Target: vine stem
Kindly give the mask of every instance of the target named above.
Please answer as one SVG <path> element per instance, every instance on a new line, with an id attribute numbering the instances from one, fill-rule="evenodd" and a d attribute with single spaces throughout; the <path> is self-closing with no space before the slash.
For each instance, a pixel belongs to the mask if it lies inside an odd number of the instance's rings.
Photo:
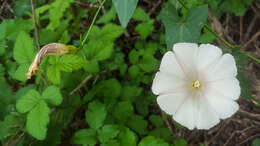
<path id="1" fill-rule="evenodd" d="M 84 44 L 85 44 L 87 39 L 89 35 L 96 20 L 99 13 L 103 6 L 106 1 L 107 0 L 103 0 L 103 1 L 96 12 L 95 16 L 94 17 L 88 30 L 82 42 L 81 43 L 80 48 L 82 48 Z"/>
<path id="2" fill-rule="evenodd" d="M 226 45 L 231 49 L 233 49 L 237 47 L 233 45 L 228 42 L 214 31 L 209 25 L 205 24 L 204 23 L 204 27 L 213 34 L 222 42 Z M 260 63 L 260 60 L 249 54 L 242 50 L 240 50 L 240 52 L 248 57 L 258 63 Z M 177 0 L 182 6 L 184 8 L 187 10 L 189 9 L 185 6 L 185 5 L 182 0 Z"/>

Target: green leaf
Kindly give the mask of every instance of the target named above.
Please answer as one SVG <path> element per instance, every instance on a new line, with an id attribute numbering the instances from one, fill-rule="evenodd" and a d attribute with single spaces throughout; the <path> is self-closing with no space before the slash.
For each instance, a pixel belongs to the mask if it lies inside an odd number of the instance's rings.
<path id="1" fill-rule="evenodd" d="M 57 85 L 60 84 L 60 71 L 58 67 L 56 66 L 58 65 L 52 65 L 48 67 L 47 70 L 47 74 L 48 80 Z"/>
<path id="2" fill-rule="evenodd" d="M 150 20 L 150 21 L 144 23 L 138 24 L 136 28 L 135 27 L 135 31 L 139 33 L 140 34 L 142 39 L 146 39 L 152 32 L 154 29 L 154 25 L 153 27 L 154 20 Z"/>
<path id="3" fill-rule="evenodd" d="M 175 146 L 187 146 L 188 143 L 187 142 L 185 139 L 175 139 L 173 143 L 174 145 Z"/>
<path id="4" fill-rule="evenodd" d="M 3 40 L 5 37 L 7 29 L 8 22 L 7 21 L 9 20 L 4 19 L 0 25 L 0 33 L 1 31 L 0 36 L 0 40 Z"/>
<path id="5" fill-rule="evenodd" d="M 164 124 L 162 118 L 160 116 L 156 115 L 151 115 L 149 118 L 150 122 L 156 127 L 163 127 Z"/>
<path id="6" fill-rule="evenodd" d="M 165 142 L 161 139 L 156 139 L 156 138 L 152 136 L 148 136 L 144 138 L 143 138 L 139 144 L 137 145 L 140 146 L 169 146 L 169 144 Z"/>
<path id="7" fill-rule="evenodd" d="M 105 143 L 109 141 L 109 140 L 114 138 L 118 135 L 119 131 L 118 126 L 116 125 L 104 125 L 101 130 L 98 131 L 98 138 L 101 143 Z"/>
<path id="8" fill-rule="evenodd" d="M 59 69 L 64 71 L 67 72 L 72 72 L 73 70 L 77 70 L 83 67 L 83 66 L 88 62 L 79 56 L 70 54 L 71 55 L 65 55 L 59 58 L 59 61 L 57 62 Z"/>
<path id="9" fill-rule="evenodd" d="M 29 64 L 21 64 L 15 72 L 14 77 L 16 79 L 20 81 L 25 82 L 27 80 L 26 75 L 30 66 Z"/>
<path id="10" fill-rule="evenodd" d="M 40 100 L 34 108 L 28 113 L 27 117 L 26 126 L 26 130 L 34 137 L 39 140 L 44 140 L 46 136 L 47 130 L 47 126 L 49 122 L 49 118 L 50 110 L 46 103 L 42 100 Z"/>
<path id="11" fill-rule="evenodd" d="M 116 16 L 116 12 L 115 7 L 112 6 L 110 10 L 106 13 L 100 17 L 100 18 L 97 22 L 97 24 L 101 24 L 102 23 L 106 24 L 113 20 L 115 20 Z"/>
<path id="12" fill-rule="evenodd" d="M 248 57 L 244 54 L 239 51 L 239 48 L 236 48 L 232 50 L 232 54 L 233 54 L 235 59 L 238 71 L 238 73 L 237 77 L 240 82 L 241 90 L 241 96 L 245 98 L 250 99 L 252 98 L 251 90 L 251 86 L 249 81 L 247 77 L 245 76 L 244 71 L 245 68 L 248 62 Z"/>
<path id="13" fill-rule="evenodd" d="M 134 79 L 135 78 L 137 77 L 140 71 L 139 67 L 137 65 L 134 65 L 130 66 L 128 70 L 130 77 Z"/>
<path id="14" fill-rule="evenodd" d="M 39 93 L 35 90 L 31 90 L 28 92 L 17 101 L 16 106 L 17 110 L 21 113 L 25 113 L 31 111 L 38 103 L 40 99 L 41 101 L 41 97 Z"/>
<path id="15" fill-rule="evenodd" d="M 0 140 L 2 140 L 10 135 L 9 130 L 5 123 L 2 121 L 0 121 Z"/>
<path id="16" fill-rule="evenodd" d="M 114 110 L 113 115 L 115 118 L 121 122 L 126 122 L 127 119 L 132 115 L 134 110 L 132 104 L 130 102 L 126 101 L 121 101 L 123 102 L 119 102 L 116 106 Z"/>
<path id="17" fill-rule="evenodd" d="M 54 86 L 50 86 L 46 88 L 42 94 L 43 100 L 44 98 L 46 102 L 56 106 L 60 105 L 62 102 L 62 96 L 60 92 L 60 89 L 58 87 Z"/>
<path id="18" fill-rule="evenodd" d="M 140 21 L 149 21 L 150 19 L 148 15 L 146 13 L 142 8 L 138 7 L 135 11 L 133 15 L 133 19 Z"/>
<path id="19" fill-rule="evenodd" d="M 259 146 L 260 144 L 260 138 L 256 138 L 253 142 L 252 145 L 255 146 Z"/>
<path id="20" fill-rule="evenodd" d="M 31 63 L 34 58 L 34 45 L 33 41 L 28 34 L 23 31 L 18 34 L 14 47 L 13 55 L 15 60 L 20 64 L 31 64 Z"/>
<path id="21" fill-rule="evenodd" d="M 61 0 L 55 0 L 50 6 L 49 10 L 49 14 L 50 22 L 48 26 L 47 25 L 47 29 L 53 30 L 59 26 L 60 25 L 60 21 L 62 18 L 66 9 L 70 7 L 70 4 L 74 1 L 72 0 L 65 0 L 67 1 Z"/>
<path id="22" fill-rule="evenodd" d="M 102 143 L 101 146 L 120 146 L 120 145 L 117 140 L 111 140 L 106 143 Z"/>
<path id="23" fill-rule="evenodd" d="M 0 39 L 0 56 L 4 55 L 5 52 L 6 50 L 6 47 L 7 47 L 6 41 L 5 40 L 2 40 Z M 0 26 L 1 27 L 1 26 Z M 0 29 L 1 29 L 1 28 Z"/>
<path id="24" fill-rule="evenodd" d="M 135 133 L 128 128 L 126 127 L 122 129 L 121 130 L 121 131 L 119 135 L 119 139 L 121 146 L 136 146 L 137 142 L 137 137 Z"/>
<path id="25" fill-rule="evenodd" d="M 141 60 L 140 61 L 138 65 L 143 71 L 147 72 L 151 72 L 152 70 L 156 70 L 159 64 L 158 60 L 153 57 L 153 56 L 149 54 L 145 54 Z"/>
<path id="26" fill-rule="evenodd" d="M 131 52 L 130 52 L 128 57 L 131 63 L 133 64 L 137 64 L 139 59 L 140 54 L 135 50 L 131 50 Z"/>
<path id="27" fill-rule="evenodd" d="M 81 129 L 77 131 L 72 138 L 71 141 L 74 144 L 90 146 L 93 146 L 97 144 L 96 134 L 96 130 L 92 129 Z"/>
<path id="28" fill-rule="evenodd" d="M 88 109 L 85 113 L 86 120 L 90 127 L 94 129 L 97 129 L 101 127 L 102 126 L 107 114 L 106 108 L 104 104 L 103 104 L 98 101 L 94 101 L 88 104 Z"/>
<path id="29" fill-rule="evenodd" d="M 173 5 L 169 4 L 160 12 L 160 17 L 166 29 L 166 41 L 168 49 L 168 50 L 172 49 L 174 43 L 181 42 L 198 42 L 200 37 L 200 32 L 203 26 L 207 19 L 208 15 L 208 9 L 207 5 L 200 6 L 196 7 L 190 9 L 187 14 L 187 17 L 184 22 L 183 19 L 179 17 L 175 7 Z"/>
<path id="30" fill-rule="evenodd" d="M 144 120 L 142 116 L 138 115 L 135 115 L 131 116 L 131 118 L 128 122 L 129 127 L 135 131 L 139 134 L 141 135 L 145 135 L 147 132 L 147 125 L 148 125 L 146 120 Z"/>
<path id="31" fill-rule="evenodd" d="M 166 141 L 171 141 L 172 140 L 171 131 L 167 128 L 163 127 L 161 128 L 157 128 L 153 130 L 148 134 L 157 137 L 155 138 L 160 138 L 165 140 Z"/>
<path id="32" fill-rule="evenodd" d="M 136 8 L 138 1 L 139 0 L 113 0 L 114 5 L 116 9 L 117 13 L 118 16 L 121 24 L 124 28 L 126 27 L 134 12 Z"/>

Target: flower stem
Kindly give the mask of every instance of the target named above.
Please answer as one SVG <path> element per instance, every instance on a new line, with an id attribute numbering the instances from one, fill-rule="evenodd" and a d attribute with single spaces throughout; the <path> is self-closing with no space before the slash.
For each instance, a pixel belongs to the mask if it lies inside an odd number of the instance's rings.
<path id="1" fill-rule="evenodd" d="M 204 23 L 204 27 L 213 34 L 221 41 L 231 49 L 237 48 L 236 47 L 228 42 L 214 31 L 209 25 L 205 24 Z M 248 57 L 253 60 L 257 62 L 258 63 L 260 63 L 260 60 L 249 54 L 242 50 L 240 50 L 240 52 Z M 185 5 L 182 0 L 177 0 L 187 11 L 188 9 Z"/>
<path id="2" fill-rule="evenodd" d="M 86 41 L 90 33 L 90 31 L 91 31 L 94 24 L 101 9 L 106 1 L 107 0 L 103 0 L 103 1 L 96 12 L 94 17 L 88 30 L 83 40 L 80 45 L 80 48 L 82 48 Z"/>

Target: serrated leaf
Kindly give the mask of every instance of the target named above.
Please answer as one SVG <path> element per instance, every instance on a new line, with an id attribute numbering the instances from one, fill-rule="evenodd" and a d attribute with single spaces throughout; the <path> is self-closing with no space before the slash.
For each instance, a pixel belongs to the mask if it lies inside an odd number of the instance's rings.
<path id="1" fill-rule="evenodd" d="M 98 101 L 94 101 L 88 104 L 88 109 L 85 113 L 86 120 L 90 127 L 94 129 L 97 129 L 101 127 L 102 126 L 107 114 L 107 112 L 105 106 L 105 105 Z"/>
<path id="2" fill-rule="evenodd" d="M 154 29 L 154 25 L 153 27 L 154 20 L 152 20 L 147 22 L 139 24 L 138 24 L 136 28 L 135 27 L 135 31 L 139 33 L 140 34 L 142 39 L 146 39 L 152 32 Z"/>
<path id="3" fill-rule="evenodd" d="M 16 79 L 20 81 L 25 82 L 27 80 L 26 75 L 30 66 L 29 64 L 21 64 L 15 72 L 14 76 L 15 78 Z"/>
<path id="4" fill-rule="evenodd" d="M 123 27 L 126 27 L 134 12 L 136 8 L 138 1 L 139 0 L 113 0 L 113 3 L 116 9 L 118 17 L 119 17 L 120 22 Z"/>
<path id="5" fill-rule="evenodd" d="M 70 8 L 70 4 L 74 1 L 72 0 L 65 0 L 67 1 L 61 0 L 55 0 L 50 6 L 49 10 L 49 14 L 50 22 L 48 26 L 47 25 L 47 29 L 53 30 L 58 27 L 60 23 L 60 20 L 63 16 L 65 11 L 69 6 Z"/>
<path id="6" fill-rule="evenodd" d="M 160 138 L 166 140 L 167 141 L 171 141 L 172 140 L 171 131 L 167 128 L 163 127 L 161 128 L 157 128 L 151 131 L 150 131 L 149 135 L 155 136 L 156 138 Z"/>
<path id="7" fill-rule="evenodd" d="M 142 8 L 138 7 L 138 9 L 137 7 L 133 15 L 133 19 L 140 21 L 149 21 L 150 19 L 148 15 L 146 13 Z"/>
<path id="8" fill-rule="evenodd" d="M 40 100 L 34 108 L 28 113 L 26 123 L 26 130 L 34 137 L 39 140 L 44 140 L 46 136 L 47 130 L 47 126 L 49 122 L 49 118 L 50 110 L 46 103 L 42 100 Z"/>
<path id="9" fill-rule="evenodd" d="M 159 64 L 158 60 L 153 57 L 153 56 L 149 54 L 145 54 L 141 60 L 140 61 L 138 65 L 143 71 L 148 72 L 152 71 L 153 70 L 157 69 L 157 68 Z"/>
<path id="10" fill-rule="evenodd" d="M 52 82 L 52 83 L 58 85 L 56 84 L 60 84 L 60 71 L 58 67 L 56 66 L 58 65 L 52 65 L 48 67 L 47 70 L 47 74 L 48 80 Z"/>
<path id="11" fill-rule="evenodd" d="M 144 138 L 143 138 L 139 144 L 137 145 L 140 146 L 169 146 L 169 144 L 165 142 L 161 139 L 156 139 L 156 138 L 152 136 L 148 136 Z"/>
<path id="12" fill-rule="evenodd" d="M 126 128 L 121 129 L 121 131 L 119 135 L 119 140 L 121 145 L 124 146 L 136 146 L 137 142 L 137 137 L 135 133 L 128 128 L 124 127 Z"/>
<path id="13" fill-rule="evenodd" d="M 96 130 L 92 129 L 81 129 L 77 131 L 74 135 L 71 140 L 72 143 L 75 144 L 90 146 L 95 146 L 93 145 L 97 144 L 96 134 Z"/>
<path id="14" fill-rule="evenodd" d="M 132 115 L 134 110 L 132 104 L 130 102 L 126 101 L 121 101 L 123 102 L 119 102 L 116 106 L 113 113 L 113 116 L 121 122 L 126 122 L 127 119 Z"/>
<path id="15" fill-rule="evenodd" d="M 116 12 L 115 7 L 112 6 L 110 10 L 106 13 L 100 17 L 100 18 L 97 22 L 98 24 L 103 23 L 105 24 L 111 21 L 111 20 L 115 20 L 116 16 Z"/>
<path id="16" fill-rule="evenodd" d="M 45 101 L 53 105 L 57 106 L 61 104 L 62 102 L 62 96 L 60 92 L 60 89 L 58 87 L 54 86 L 50 86 L 46 88 L 42 94 L 43 99 L 45 99 Z"/>
<path id="17" fill-rule="evenodd" d="M 207 5 L 200 6 L 196 7 L 190 9 L 187 14 L 187 17 L 184 22 L 178 15 L 178 13 L 173 5 L 169 4 L 160 12 L 160 17 L 166 29 L 166 41 L 168 50 L 172 49 L 174 43 L 181 42 L 198 42 L 200 37 L 200 32 L 202 28 L 204 23 L 205 23 L 208 16 L 208 9 Z"/>
<path id="18" fill-rule="evenodd" d="M 79 56 L 70 54 L 71 55 L 65 55 L 61 57 L 60 58 L 57 64 L 58 64 L 59 69 L 66 72 L 72 72 L 73 70 L 77 70 L 83 67 L 83 66 L 88 62 Z"/>
<path id="19" fill-rule="evenodd" d="M 162 127 L 163 125 L 163 121 L 161 117 L 157 115 L 151 115 L 149 118 L 150 122 L 156 127 Z"/>
<path id="20" fill-rule="evenodd" d="M 41 97 L 39 93 L 35 90 L 31 90 L 28 92 L 17 101 L 16 105 L 16 109 L 21 113 L 25 113 L 31 111 L 38 103 L 41 99 Z"/>
<path id="21" fill-rule="evenodd" d="M 128 72 L 131 78 L 133 78 L 133 79 L 137 77 L 140 71 L 139 67 L 137 65 L 133 65 L 129 67 Z"/>
<path id="22" fill-rule="evenodd" d="M 144 120 L 142 116 L 138 115 L 133 115 L 132 117 L 131 115 L 131 119 L 128 121 L 127 125 L 128 123 L 129 127 L 139 134 L 142 135 L 146 134 L 147 132 L 147 126 L 148 124 L 146 120 Z"/>
<path id="23" fill-rule="evenodd" d="M 20 64 L 30 64 L 31 62 L 34 58 L 34 45 L 33 41 L 28 34 L 22 31 L 18 35 L 14 46 L 14 50 L 13 55 L 15 60 Z"/>
<path id="24" fill-rule="evenodd" d="M 105 143 L 109 141 L 111 139 L 112 139 L 118 135 L 119 131 L 118 126 L 116 125 L 104 125 L 101 130 L 99 130 L 98 134 L 98 138 L 101 143 Z"/>

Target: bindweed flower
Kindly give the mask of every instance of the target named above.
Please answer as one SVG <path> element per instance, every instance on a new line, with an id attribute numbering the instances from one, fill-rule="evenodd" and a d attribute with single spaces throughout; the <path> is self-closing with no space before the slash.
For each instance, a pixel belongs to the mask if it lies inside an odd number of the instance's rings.
<path id="1" fill-rule="evenodd" d="M 195 128 L 200 129 L 208 129 L 214 126 L 220 122 L 220 119 L 225 119 L 233 115 L 239 108 L 239 106 L 236 102 L 240 95 L 240 87 L 239 82 L 236 78 L 237 72 L 236 64 L 233 56 L 229 54 L 222 55 L 222 50 L 213 45 L 207 44 L 202 44 L 199 46 L 193 43 L 178 43 L 173 46 L 173 51 L 169 51 L 163 56 L 160 67 L 153 81 L 152 92 L 157 95 L 157 102 L 162 110 L 173 117 L 174 120 L 191 130 Z"/>
<path id="2" fill-rule="evenodd" d="M 30 66 L 27 74 L 26 75 L 27 78 L 29 79 L 36 73 L 39 68 L 41 62 L 43 58 L 47 55 L 61 56 L 68 53 L 72 52 L 76 50 L 76 47 L 69 45 L 68 46 L 60 43 L 50 43 L 52 44 L 48 44 L 44 46 L 43 46 L 36 56 L 34 60 Z"/>

